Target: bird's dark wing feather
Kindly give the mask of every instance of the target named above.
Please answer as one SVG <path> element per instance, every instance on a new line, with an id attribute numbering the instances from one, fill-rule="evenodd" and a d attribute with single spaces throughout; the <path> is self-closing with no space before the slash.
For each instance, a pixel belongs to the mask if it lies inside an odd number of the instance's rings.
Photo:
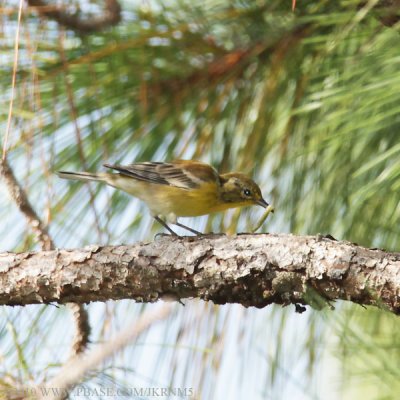
<path id="1" fill-rule="evenodd" d="M 121 174 L 142 181 L 157 184 L 173 186 L 185 189 L 190 189 L 199 187 L 201 183 L 212 180 L 216 180 L 218 175 L 214 169 L 206 164 L 198 162 L 192 163 L 179 160 L 178 161 L 169 163 L 157 162 L 149 162 L 137 163 L 124 166 L 120 165 L 116 165 L 104 164 L 105 167 L 113 169 L 117 171 Z"/>

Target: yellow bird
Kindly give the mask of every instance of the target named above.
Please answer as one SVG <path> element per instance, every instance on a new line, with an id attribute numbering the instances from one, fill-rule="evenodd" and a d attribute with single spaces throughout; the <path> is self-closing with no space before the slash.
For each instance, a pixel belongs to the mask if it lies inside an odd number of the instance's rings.
<path id="1" fill-rule="evenodd" d="M 104 166 L 118 172 L 113 173 L 68 172 L 64 171 L 57 172 L 59 177 L 69 179 L 99 181 L 124 191 L 144 201 L 149 208 L 152 216 L 172 234 L 176 235 L 165 221 L 186 229 L 195 234 L 201 233 L 178 222 L 177 217 L 193 217 L 226 210 L 232 208 L 254 205 L 259 205 L 265 208 L 269 205 L 263 198 L 260 188 L 252 179 L 241 173 L 233 172 L 220 175 L 212 166 L 198 161 L 183 160 L 168 162 L 150 162 L 136 163 L 124 166 L 104 164 Z"/>

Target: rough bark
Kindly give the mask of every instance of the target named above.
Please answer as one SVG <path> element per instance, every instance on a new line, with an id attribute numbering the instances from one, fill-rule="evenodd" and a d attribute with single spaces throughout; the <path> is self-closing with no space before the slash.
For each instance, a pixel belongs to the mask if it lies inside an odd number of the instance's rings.
<path id="1" fill-rule="evenodd" d="M 365 248 L 352 243 L 332 240 L 321 236 L 298 236 L 283 234 L 245 234 L 232 237 L 221 235 L 212 235 L 200 237 L 172 237 L 164 236 L 150 243 L 115 246 L 90 246 L 80 249 L 22 253 L 18 254 L 8 253 L 0 254 L 0 305 L 21 305 L 52 302 L 61 303 L 72 302 L 79 303 L 123 299 L 133 299 L 140 302 L 153 302 L 164 298 L 179 300 L 194 297 L 212 301 L 218 304 L 239 303 L 245 306 L 263 307 L 269 304 L 309 304 L 320 307 L 337 299 L 348 300 L 358 304 L 380 306 L 400 315 L 400 253 L 389 253 L 382 250 Z"/>

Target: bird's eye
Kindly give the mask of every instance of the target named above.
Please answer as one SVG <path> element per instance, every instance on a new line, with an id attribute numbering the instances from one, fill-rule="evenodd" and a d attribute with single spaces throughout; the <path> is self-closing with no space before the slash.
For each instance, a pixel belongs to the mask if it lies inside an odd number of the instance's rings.
<path id="1" fill-rule="evenodd" d="M 251 191 L 249 189 L 245 189 L 243 192 L 244 195 L 249 197 L 251 195 Z"/>

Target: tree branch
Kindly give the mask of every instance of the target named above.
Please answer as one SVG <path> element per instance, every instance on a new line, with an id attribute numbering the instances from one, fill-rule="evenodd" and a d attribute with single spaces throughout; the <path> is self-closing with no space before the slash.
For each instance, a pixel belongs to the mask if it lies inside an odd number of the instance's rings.
<path id="1" fill-rule="evenodd" d="M 56 21 L 67 28 L 82 34 L 86 34 L 100 31 L 109 27 L 115 25 L 121 21 L 121 8 L 119 2 L 116 0 L 105 0 L 105 5 L 104 14 L 95 18 L 82 19 L 78 14 L 70 14 L 60 7 L 54 6 L 50 6 L 45 0 L 28 0 L 29 6 L 35 7 L 40 15 Z"/>
<path id="2" fill-rule="evenodd" d="M 378 18 L 383 25 L 391 27 L 396 24 L 400 21 L 400 0 L 382 0 L 377 4 L 376 10 L 378 14 Z"/>
<path id="3" fill-rule="evenodd" d="M 400 253 L 391 253 L 375 249 L 369 249 L 347 242 L 341 242 L 322 237 L 262 234 L 258 235 L 243 234 L 232 238 L 222 235 L 212 235 L 201 237 L 164 237 L 152 243 L 139 243 L 129 246 L 89 246 L 82 249 L 22 253 L 18 254 L 6 253 L 0 254 L 0 305 L 23 305 L 37 303 L 62 303 L 71 302 L 80 303 L 121 299 L 133 299 L 140 302 L 152 302 L 164 298 L 177 300 L 194 297 L 212 301 L 218 304 L 239 303 L 245 306 L 263 307 L 272 303 L 286 305 L 291 303 L 316 305 L 323 299 L 328 302 L 338 299 L 348 300 L 361 305 L 372 305 L 384 307 L 396 314 L 400 314 Z"/>
<path id="4" fill-rule="evenodd" d="M 134 324 L 129 326 L 120 332 L 111 340 L 99 345 L 88 354 L 80 354 L 63 366 L 57 375 L 51 380 L 41 385 L 35 391 L 38 399 L 55 400 L 60 400 L 68 397 L 68 391 L 82 380 L 87 372 L 98 368 L 109 358 L 135 340 L 141 334 L 158 322 L 168 317 L 171 313 L 173 308 L 170 304 L 164 304 L 160 309 L 145 312 Z M 55 394 L 50 388 L 58 388 Z"/>
<path id="5" fill-rule="evenodd" d="M 2 176 L 4 181 L 13 200 L 20 211 L 26 218 L 28 223 L 35 235 L 40 245 L 43 250 L 50 250 L 54 248 L 54 245 L 52 240 L 48 233 L 47 228 L 43 223 L 33 208 L 23 188 L 19 184 L 6 158 L 0 161 L 0 176 Z"/>
<path id="6" fill-rule="evenodd" d="M 2 176 L 5 183 L 14 202 L 20 211 L 25 217 L 28 223 L 35 235 L 43 251 L 44 250 L 52 250 L 55 248 L 54 243 L 48 232 L 47 228 L 35 211 L 28 198 L 24 190 L 18 182 L 6 158 L 0 161 L 0 176 Z M 76 333 L 72 347 L 73 351 L 72 356 L 84 351 L 89 340 L 90 330 L 90 326 L 88 320 L 88 314 L 83 304 L 74 304 L 72 303 L 68 305 L 73 314 L 76 328 Z"/>

